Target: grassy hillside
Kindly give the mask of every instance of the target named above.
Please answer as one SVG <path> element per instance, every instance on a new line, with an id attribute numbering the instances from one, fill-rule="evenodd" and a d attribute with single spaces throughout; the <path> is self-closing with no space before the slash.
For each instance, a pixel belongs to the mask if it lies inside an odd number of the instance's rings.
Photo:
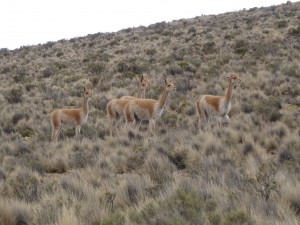
<path id="1" fill-rule="evenodd" d="M 114 33 L 101 33 L 9 51 L 5 49 L 0 50 L 0 225 L 29 224 L 34 225 L 49 224 L 62 225 L 97 224 L 194 224 L 231 225 L 254 224 L 263 225 L 286 224 L 300 224 L 300 24 L 300 2 L 288 3 L 284 5 L 252 9 L 212 16 L 205 16 L 168 23 L 163 22 L 146 27 L 130 28 Z M 151 80 L 151 88 L 146 94 L 147 98 L 159 98 L 166 77 L 172 79 L 178 90 L 170 94 L 166 107 L 156 126 L 156 135 L 150 135 L 144 123 L 141 130 L 120 131 L 119 135 L 109 138 L 107 126 L 106 105 L 110 99 L 136 94 L 141 74 L 148 75 Z M 195 100 L 202 94 L 223 95 L 228 84 L 225 77 L 232 72 L 239 74 L 244 81 L 234 89 L 230 124 L 226 127 L 213 126 L 204 132 L 196 128 L 197 118 L 194 107 Z M 66 107 L 79 107 L 82 103 L 82 91 L 84 86 L 92 86 L 94 93 L 90 103 L 88 123 L 82 127 L 80 140 L 75 138 L 74 128 L 64 127 L 56 145 L 49 142 L 51 133 L 50 114 L 54 109 Z"/>

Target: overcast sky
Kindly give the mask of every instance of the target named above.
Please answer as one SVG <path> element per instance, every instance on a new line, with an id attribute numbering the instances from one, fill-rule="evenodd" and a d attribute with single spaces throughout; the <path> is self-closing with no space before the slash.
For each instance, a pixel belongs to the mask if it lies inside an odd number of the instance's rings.
<path id="1" fill-rule="evenodd" d="M 112 32 L 131 27 L 145 26 L 162 21 L 168 22 L 174 20 L 212 14 L 219 14 L 225 12 L 258 7 L 276 5 L 287 2 L 283 0 L 1 0 L 0 5 L 0 48 L 14 49 L 23 46 L 42 44 L 47 42 L 84 36 L 95 33 L 102 32 Z"/>

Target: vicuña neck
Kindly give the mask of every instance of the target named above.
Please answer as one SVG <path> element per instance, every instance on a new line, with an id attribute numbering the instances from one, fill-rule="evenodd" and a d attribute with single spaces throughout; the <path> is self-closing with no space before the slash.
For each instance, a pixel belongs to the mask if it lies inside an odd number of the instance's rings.
<path id="1" fill-rule="evenodd" d="M 160 108 L 163 108 L 166 102 L 169 92 L 169 91 L 164 90 L 160 97 L 158 101 L 159 103 Z"/>
<path id="2" fill-rule="evenodd" d="M 138 98 L 142 98 L 144 94 L 145 90 L 142 90 L 141 85 L 138 90 L 137 98 L 138 96 Z"/>
<path id="3" fill-rule="evenodd" d="M 84 97 L 83 106 L 83 110 L 86 115 L 88 112 L 88 100 L 90 100 L 86 97 Z"/>
<path id="4" fill-rule="evenodd" d="M 225 97 L 226 101 L 226 102 L 230 102 L 232 97 L 232 93 L 233 85 L 232 81 L 230 78 L 228 87 L 227 92 Z"/>

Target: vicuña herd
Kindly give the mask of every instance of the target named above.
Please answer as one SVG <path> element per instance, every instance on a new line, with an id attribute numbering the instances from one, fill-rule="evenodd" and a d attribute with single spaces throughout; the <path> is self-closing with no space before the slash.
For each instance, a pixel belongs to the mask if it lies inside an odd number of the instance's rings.
<path id="1" fill-rule="evenodd" d="M 113 99 L 109 101 L 106 108 L 109 121 L 109 133 L 112 137 L 114 126 L 117 131 L 120 127 L 120 123 L 126 121 L 125 127 L 133 126 L 138 130 L 142 121 L 149 121 L 149 129 L 153 134 L 155 131 L 155 120 L 161 116 L 167 100 L 169 93 L 176 90 L 174 83 L 169 79 L 165 79 L 165 86 L 162 93 L 158 99 L 145 99 L 145 90 L 150 86 L 150 79 L 142 75 L 140 82 L 138 92 L 136 97 L 132 96 L 124 96 L 118 99 Z M 208 122 L 211 117 L 217 117 L 220 124 L 228 124 L 230 119 L 228 115 L 230 111 L 233 88 L 235 84 L 241 82 L 240 78 L 236 73 L 228 77 L 229 83 L 228 88 L 224 96 L 203 95 L 198 98 L 195 104 L 196 111 L 200 119 L 201 125 L 200 124 L 201 129 L 206 130 Z M 92 90 L 84 87 L 83 94 L 83 104 L 82 108 L 74 109 L 60 109 L 54 110 L 51 114 L 52 133 L 51 140 L 53 142 L 57 141 L 62 125 L 63 124 L 74 126 L 76 131 L 76 137 L 80 136 L 80 130 L 82 125 L 87 122 L 89 109 L 88 106 L 88 101 L 92 96 Z"/>

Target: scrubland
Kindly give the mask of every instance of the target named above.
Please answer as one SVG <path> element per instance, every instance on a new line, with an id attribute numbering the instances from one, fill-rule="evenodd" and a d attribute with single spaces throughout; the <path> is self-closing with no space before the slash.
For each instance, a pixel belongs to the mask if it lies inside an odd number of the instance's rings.
<path id="1" fill-rule="evenodd" d="M 269 225 L 284 224 L 295 225 L 300 223 L 300 24 L 300 3 L 287 3 L 282 5 L 179 20 L 168 23 L 162 22 L 146 27 L 128 28 L 115 33 L 101 33 L 33 46 L 25 46 L 13 51 L 0 49 L 0 105 L 0 225 L 27 224 L 35 225 L 128 224 L 186 224 L 239 225 L 246 224 Z M 110 99 L 136 94 L 139 78 L 143 74 L 151 78 L 151 88 L 145 93 L 148 98 L 158 98 L 164 84 L 164 78 L 168 77 L 176 84 L 177 90 L 170 95 L 161 118 L 157 120 L 156 133 L 151 136 L 147 130 L 147 123 L 143 124 L 140 131 L 122 129 L 111 138 L 108 134 L 108 121 L 105 107 Z M 198 129 L 194 103 L 201 94 L 223 95 L 227 86 L 226 76 L 232 72 L 237 72 L 244 81 L 234 89 L 229 126 L 221 127 L 213 123 L 206 132 Z M 51 133 L 50 114 L 55 108 L 78 107 L 82 104 L 81 92 L 85 85 L 93 88 L 94 94 L 89 104 L 90 110 L 88 121 L 82 128 L 81 137 L 76 140 L 74 127 L 64 127 L 57 143 L 49 143 Z"/>

